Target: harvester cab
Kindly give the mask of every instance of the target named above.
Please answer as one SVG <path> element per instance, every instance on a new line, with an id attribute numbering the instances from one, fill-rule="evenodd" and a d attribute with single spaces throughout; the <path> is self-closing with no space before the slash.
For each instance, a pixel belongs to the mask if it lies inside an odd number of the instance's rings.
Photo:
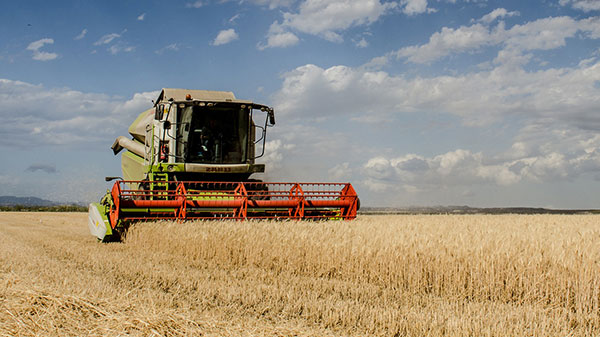
<path id="1" fill-rule="evenodd" d="M 164 219 L 246 219 L 250 218 L 305 219 L 354 219 L 358 206 L 358 199 L 352 186 L 347 183 L 268 183 L 250 178 L 252 174 L 265 172 L 265 164 L 256 164 L 255 160 L 264 155 L 267 129 L 275 124 L 274 110 L 268 106 L 236 98 L 232 92 L 177 89 L 163 89 L 151 109 L 142 112 L 129 128 L 130 137 L 119 136 L 111 146 L 115 155 L 121 152 L 122 174 L 99 203 L 91 203 L 89 209 L 89 225 L 91 234 L 105 241 L 118 239 L 133 221 Z"/>
<path id="2" fill-rule="evenodd" d="M 129 151 L 122 153 L 123 180 L 172 181 L 247 181 L 252 174 L 264 172 L 265 168 L 264 164 L 256 164 L 255 160 L 264 154 L 267 127 L 274 125 L 274 112 L 272 108 L 249 101 L 237 100 L 232 92 L 221 92 L 198 90 L 163 89 L 153 108 L 141 113 L 128 130 L 133 139 L 121 136 L 116 139 L 112 147 L 115 155 L 125 148 Z M 257 112 L 265 114 L 264 125 L 254 124 L 253 117 Z M 255 148 L 259 142 L 261 151 L 257 155 Z M 258 129 L 259 139 L 255 139 Z"/>

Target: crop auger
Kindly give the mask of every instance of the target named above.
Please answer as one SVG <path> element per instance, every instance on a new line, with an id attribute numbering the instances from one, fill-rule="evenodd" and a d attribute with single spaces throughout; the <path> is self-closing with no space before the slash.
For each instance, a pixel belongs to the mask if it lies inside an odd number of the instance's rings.
<path id="1" fill-rule="evenodd" d="M 106 181 L 117 180 L 100 202 L 89 204 L 89 227 L 92 234 L 102 241 L 118 240 L 132 222 L 151 220 L 230 219 L 354 219 L 360 205 L 356 192 L 350 183 L 310 183 L 264 182 L 250 178 L 251 174 L 264 172 L 265 164 L 256 164 L 255 160 L 264 154 L 267 128 L 275 125 L 274 111 L 270 107 L 244 100 L 239 100 L 230 92 L 165 88 L 161 92 L 153 107 L 141 113 L 129 128 L 130 138 L 119 136 L 111 146 L 115 155 L 125 149 L 121 156 L 123 177 L 107 177 Z M 264 114 L 264 125 L 254 124 L 254 118 Z M 256 146 L 262 142 L 260 153 L 256 153 Z M 257 130 L 260 137 L 256 139 Z"/>

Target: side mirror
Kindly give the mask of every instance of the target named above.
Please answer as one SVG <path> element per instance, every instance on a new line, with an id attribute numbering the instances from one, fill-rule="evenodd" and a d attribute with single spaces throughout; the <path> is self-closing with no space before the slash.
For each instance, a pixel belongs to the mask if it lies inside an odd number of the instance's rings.
<path id="1" fill-rule="evenodd" d="M 271 109 L 268 113 L 269 121 L 271 125 L 275 125 L 275 120 L 274 111 L 272 110 Z"/>
<path id="2" fill-rule="evenodd" d="M 161 120 L 163 118 L 164 106 L 165 105 L 157 105 L 155 108 L 155 119 L 157 120 Z"/>

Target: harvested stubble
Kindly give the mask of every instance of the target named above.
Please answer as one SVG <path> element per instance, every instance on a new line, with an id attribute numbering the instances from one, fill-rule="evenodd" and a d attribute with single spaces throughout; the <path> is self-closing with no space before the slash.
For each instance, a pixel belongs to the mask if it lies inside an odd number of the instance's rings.
<path id="1" fill-rule="evenodd" d="M 352 222 L 239 222 L 143 223 L 133 227 L 123 244 L 98 244 L 87 232 L 85 214 L 31 214 L 3 213 L 0 222 L 0 335 L 285 335 L 517 336 L 580 335 L 598 336 L 600 332 L 600 216 L 588 215 L 532 215 L 364 216 Z"/>

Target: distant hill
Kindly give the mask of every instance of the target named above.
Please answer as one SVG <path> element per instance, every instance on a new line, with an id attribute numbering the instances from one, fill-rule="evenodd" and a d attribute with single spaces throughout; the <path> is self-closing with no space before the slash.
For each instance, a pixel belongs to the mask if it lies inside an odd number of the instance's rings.
<path id="1" fill-rule="evenodd" d="M 26 197 L 4 196 L 0 196 L 0 206 L 18 206 L 16 205 L 25 206 L 55 206 L 60 204 L 55 202 L 35 197 Z"/>

